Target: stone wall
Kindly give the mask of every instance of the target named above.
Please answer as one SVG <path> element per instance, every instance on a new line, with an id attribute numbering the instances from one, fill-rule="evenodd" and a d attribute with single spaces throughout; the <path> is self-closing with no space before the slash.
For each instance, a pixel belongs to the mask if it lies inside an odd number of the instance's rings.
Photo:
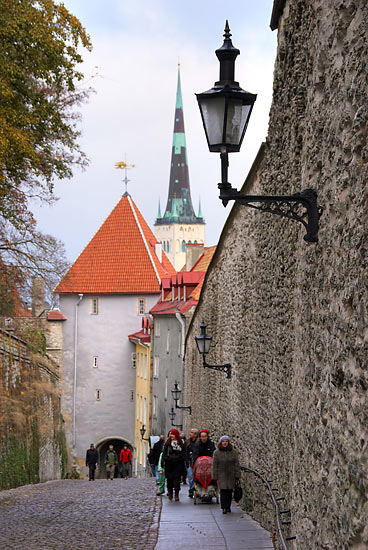
<path id="1" fill-rule="evenodd" d="M 66 473 L 66 445 L 60 408 L 60 395 L 58 383 L 57 365 L 48 357 L 37 352 L 24 341 L 7 331 L 0 328 L 0 490 L 30 483 L 34 483 L 63 478 Z"/>
<path id="2" fill-rule="evenodd" d="M 288 0 L 279 23 L 278 49 L 274 77 L 274 93 L 267 140 L 244 186 L 246 193 L 288 194 L 307 188 L 316 188 L 322 212 L 318 245 L 307 245 L 303 240 L 304 228 L 296 222 L 234 206 L 224 228 L 217 251 L 206 276 L 201 298 L 187 336 L 186 359 L 185 402 L 193 406 L 192 425 L 208 424 L 215 437 L 227 432 L 233 438 L 240 452 L 242 464 L 265 472 L 286 499 L 286 507 L 292 509 L 292 526 L 285 534 L 297 536 L 293 549 L 362 549 L 368 546 L 367 453 L 367 350 L 367 169 L 368 9 L 366 1 Z M 273 530 L 273 516 L 264 491 L 248 474 L 243 477 L 245 492 L 243 504 L 266 528 Z M 234 376 L 229 382 L 223 374 L 203 370 L 194 342 L 202 318 L 207 322 L 213 345 L 208 361 L 215 363 L 232 362 Z"/>

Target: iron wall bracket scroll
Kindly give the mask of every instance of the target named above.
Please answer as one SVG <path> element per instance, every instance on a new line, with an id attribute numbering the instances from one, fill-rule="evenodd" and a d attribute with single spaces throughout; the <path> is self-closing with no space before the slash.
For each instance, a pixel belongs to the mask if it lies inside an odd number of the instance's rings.
<path id="1" fill-rule="evenodd" d="M 218 184 L 220 191 L 220 199 L 225 207 L 231 199 L 245 206 L 255 209 L 291 219 L 302 223 L 306 230 L 304 237 L 304 241 L 312 243 L 318 242 L 318 237 L 319 219 L 322 213 L 322 209 L 317 207 L 317 192 L 313 189 L 307 189 L 292 195 L 283 195 L 279 196 L 265 195 L 245 195 L 233 188 L 227 180 L 228 176 L 228 153 L 221 153 L 222 177 L 222 182 Z"/>
<path id="2" fill-rule="evenodd" d="M 227 373 L 226 374 L 226 378 L 230 379 L 231 378 L 232 370 L 231 364 L 217 365 L 211 365 L 206 362 L 205 355 L 203 355 L 203 367 L 223 372 Z"/>

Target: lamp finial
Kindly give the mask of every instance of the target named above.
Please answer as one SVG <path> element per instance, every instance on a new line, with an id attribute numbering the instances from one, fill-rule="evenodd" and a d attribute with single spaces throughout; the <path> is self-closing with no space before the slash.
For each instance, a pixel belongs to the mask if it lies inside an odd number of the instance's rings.
<path id="1" fill-rule="evenodd" d="M 232 35 L 230 31 L 230 27 L 229 26 L 228 20 L 226 20 L 224 32 L 224 36 L 225 40 L 230 40 Z"/>

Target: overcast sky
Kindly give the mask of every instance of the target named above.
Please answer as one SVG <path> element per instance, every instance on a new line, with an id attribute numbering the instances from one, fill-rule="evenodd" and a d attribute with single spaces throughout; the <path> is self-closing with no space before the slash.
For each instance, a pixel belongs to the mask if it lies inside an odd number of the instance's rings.
<path id="1" fill-rule="evenodd" d="M 206 245 L 216 244 L 231 206 L 224 208 L 218 198 L 217 184 L 220 178 L 220 155 L 208 151 L 195 93 L 210 89 L 218 78 L 219 63 L 213 51 L 222 45 L 225 20 L 229 20 L 233 43 L 241 52 L 236 62 L 235 76 L 242 88 L 258 95 L 240 153 L 230 155 L 229 181 L 238 189 L 244 180 L 260 145 L 267 133 L 268 115 L 271 102 L 273 69 L 277 36 L 269 27 L 273 0 L 185 0 L 178 2 L 171 0 L 64 0 L 65 6 L 78 17 L 89 33 L 93 44 L 93 53 L 84 52 L 83 70 L 87 78 L 97 71 L 98 75 L 91 83 L 96 92 L 82 108 L 82 147 L 91 161 L 85 172 L 75 170 L 73 179 L 55 182 L 55 193 L 60 199 L 55 205 L 34 209 L 41 229 L 64 241 L 69 261 L 74 261 L 117 203 L 124 191 L 123 172 L 114 168 L 115 162 L 125 159 L 137 166 L 129 172 L 130 183 L 128 189 L 152 230 L 160 198 L 162 214 L 165 208 L 168 190 L 177 78 L 177 64 L 180 57 L 186 137 L 192 198 L 196 212 L 200 197 L 206 224 Z"/>

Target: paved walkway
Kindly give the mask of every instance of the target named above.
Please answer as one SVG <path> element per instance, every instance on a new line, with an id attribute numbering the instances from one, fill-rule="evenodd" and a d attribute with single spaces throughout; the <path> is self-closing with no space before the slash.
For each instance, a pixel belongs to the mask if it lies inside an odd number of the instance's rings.
<path id="1" fill-rule="evenodd" d="M 192 500 L 188 498 L 185 491 L 180 492 L 180 502 L 170 501 L 166 497 L 162 497 L 162 506 L 158 540 L 155 550 L 192 550 L 201 549 L 230 550 L 256 550 L 273 549 L 274 547 L 269 533 L 247 515 L 233 503 L 232 508 L 232 513 L 224 515 L 218 504 L 200 504 L 194 505 Z"/>
<path id="2" fill-rule="evenodd" d="M 217 550 L 261 550 L 273 548 L 269 534 L 234 504 L 232 513 L 223 515 L 219 506 L 215 504 L 195 504 L 187 496 L 187 490 L 181 490 L 181 502 L 171 502 L 165 497 L 157 497 L 155 478 L 145 479 L 131 479 L 97 480 L 93 482 L 77 480 L 66 480 L 19 487 L 15 489 L 0 491 L 0 550 L 182 550 L 212 549 Z"/>
<path id="3" fill-rule="evenodd" d="M 93 482 L 77 480 L 54 481 L 40 484 L 24 486 L 9 490 L 0 491 L 0 550 L 153 550 L 157 539 L 158 521 L 160 506 L 159 499 L 156 495 L 156 486 L 154 478 L 148 479 L 131 479 L 97 480 Z"/>

